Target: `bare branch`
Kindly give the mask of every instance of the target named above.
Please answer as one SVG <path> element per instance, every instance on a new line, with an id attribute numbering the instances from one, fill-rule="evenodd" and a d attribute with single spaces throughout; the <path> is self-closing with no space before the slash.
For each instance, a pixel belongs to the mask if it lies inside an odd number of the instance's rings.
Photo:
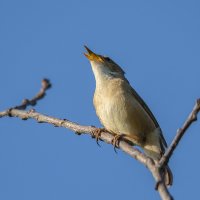
<path id="1" fill-rule="evenodd" d="M 29 100 L 30 99 L 24 99 L 21 104 L 22 105 L 15 106 L 14 108 L 17 109 L 21 110 L 25 110 L 29 105 L 34 106 L 37 104 L 37 101 L 43 99 L 46 94 L 46 90 L 50 88 L 51 88 L 51 84 L 49 80 L 47 79 L 43 79 L 41 83 L 41 87 L 40 91 L 36 94 L 36 96 Z M 8 110 L 1 112 L 0 113 L 0 118 L 4 116 L 10 115 L 9 114 L 11 109 L 13 109 L 13 108 L 9 108 Z"/>
<path id="2" fill-rule="evenodd" d="M 178 130 L 176 135 L 174 139 L 164 155 L 162 157 L 159 162 L 160 163 L 155 163 L 152 159 L 148 157 L 130 144 L 128 141 L 123 139 L 119 141 L 119 148 L 126 153 L 137 160 L 149 169 L 156 182 L 156 188 L 160 195 L 161 199 L 166 200 L 171 200 L 174 198 L 170 194 L 164 182 L 164 179 L 162 175 L 161 170 L 168 162 L 173 152 L 177 146 L 183 136 L 192 123 L 197 120 L 197 115 L 200 110 L 200 99 L 198 99 L 193 109 L 188 118 L 185 122 L 182 128 Z M 2 112 L 0 112 L 0 118 L 5 116 L 22 118 L 22 120 L 33 119 L 40 123 L 47 123 L 52 124 L 56 127 L 63 127 L 69 129 L 73 131 L 78 135 L 83 134 L 90 134 L 93 138 L 94 132 L 98 129 L 93 126 L 83 126 L 65 119 L 60 119 L 52 117 L 39 113 L 32 109 L 28 111 L 24 111 L 28 105 L 32 106 L 36 105 L 38 100 L 42 99 L 46 95 L 46 90 L 52 86 L 47 78 L 42 81 L 42 87 L 36 96 L 29 100 L 27 99 L 23 100 L 22 104 L 20 105 Z M 101 140 L 111 145 L 114 138 L 113 134 L 110 133 L 104 130 L 99 137 Z"/>
<path id="3" fill-rule="evenodd" d="M 97 128 L 93 126 L 83 126 L 65 119 L 60 119 L 48 116 L 37 112 L 33 109 L 29 110 L 30 111 L 25 111 L 17 109 L 11 109 L 7 111 L 7 116 L 18 117 L 24 120 L 30 119 L 30 118 L 34 119 L 40 123 L 48 123 L 53 125 L 56 127 L 64 127 L 70 129 L 76 133 L 79 134 L 84 134 L 89 133 L 92 137 L 94 132 Z M 172 198 L 168 190 L 165 185 L 163 178 L 159 170 L 156 166 L 154 162 L 144 154 L 132 146 L 127 142 L 123 140 L 122 139 L 119 143 L 119 148 L 126 153 L 137 160 L 148 168 L 152 174 L 155 180 L 158 184 L 158 190 L 160 195 L 162 199 L 166 200 L 172 200 Z M 105 142 L 111 145 L 114 137 L 111 133 L 104 131 L 102 133 L 101 131 L 100 139 Z M 0 116 L 2 116 L 2 114 L 0 111 Z"/>
<path id="4" fill-rule="evenodd" d="M 186 132 L 187 130 L 191 125 L 191 124 L 197 120 L 197 115 L 200 110 L 200 99 L 197 99 L 197 100 L 194 107 L 192 111 L 189 115 L 187 119 L 183 125 L 182 128 L 178 129 L 177 133 L 172 142 L 168 148 L 165 153 L 162 157 L 159 162 L 161 168 L 167 164 L 174 151 L 179 143 L 181 139 Z"/>
<path id="5" fill-rule="evenodd" d="M 45 91 L 51 87 L 51 84 L 49 80 L 47 79 L 43 79 L 42 82 L 42 86 L 40 90 L 36 96 L 29 100 L 30 99 L 25 99 L 23 100 L 21 105 L 15 107 L 15 109 L 19 109 L 22 110 L 26 109 L 27 106 L 32 105 L 30 106 L 35 106 L 37 103 L 37 101 L 42 99 L 46 94 L 45 92 L 47 92 Z"/>

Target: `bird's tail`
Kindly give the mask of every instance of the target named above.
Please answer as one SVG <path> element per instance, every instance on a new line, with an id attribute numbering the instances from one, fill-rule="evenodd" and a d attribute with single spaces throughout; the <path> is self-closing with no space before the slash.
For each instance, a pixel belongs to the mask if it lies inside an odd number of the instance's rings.
<path id="1" fill-rule="evenodd" d="M 158 162 L 164 153 L 167 146 L 167 144 L 163 136 L 160 128 L 157 128 L 149 134 L 144 145 L 143 146 L 144 151 L 146 155 L 153 159 L 155 163 Z M 171 186 L 173 183 L 173 175 L 168 165 L 167 165 L 163 168 L 162 175 L 164 178 L 166 186 Z"/>
<path id="2" fill-rule="evenodd" d="M 171 170 L 168 165 L 166 165 L 163 170 L 162 173 L 162 175 L 164 178 L 166 186 L 171 186 L 173 183 L 173 175 Z M 155 163 L 159 161 L 161 156 L 161 154 L 155 151 L 144 149 L 145 154 L 154 160 Z"/>

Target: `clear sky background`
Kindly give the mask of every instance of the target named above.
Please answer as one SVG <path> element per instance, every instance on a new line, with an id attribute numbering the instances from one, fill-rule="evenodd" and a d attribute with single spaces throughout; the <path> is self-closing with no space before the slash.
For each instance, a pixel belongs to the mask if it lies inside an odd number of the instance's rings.
<path id="1" fill-rule="evenodd" d="M 0 86 L 0 111 L 18 104 L 25 98 L 30 98 L 37 93 L 40 87 L 40 83 L 43 78 L 49 78 L 53 85 L 46 97 L 34 108 L 39 112 L 52 116 L 69 119 L 84 125 L 90 125 L 101 126 L 93 108 L 92 100 L 95 87 L 95 83 L 90 64 L 83 54 L 85 44 L 97 53 L 109 56 L 119 64 L 126 72 L 126 76 L 132 85 L 144 99 L 152 110 L 163 130 L 167 143 L 171 142 L 177 130 L 182 124 L 191 110 L 195 101 L 200 95 L 200 2 L 192 0 L 162 1 L 155 0 L 127 1 L 102 0 L 98 1 L 82 0 L 40 0 L 28 1 L 0 0 L 0 67 L 1 71 Z M 159 199 L 159 195 L 154 190 L 155 183 L 151 175 L 145 167 L 119 150 L 117 155 L 113 150 L 113 146 L 102 143 L 100 149 L 89 136 L 78 136 L 69 130 L 62 128 L 56 128 L 47 124 L 39 124 L 32 120 L 25 121 L 15 118 L 1 118 L 0 123 L 0 200 L 39 200 L 94 199 L 98 200 L 107 199 Z M 174 174 L 174 185 L 170 190 L 176 199 L 195 199 L 199 196 L 200 164 L 199 152 L 200 130 L 200 120 L 189 129 L 169 162 Z"/>

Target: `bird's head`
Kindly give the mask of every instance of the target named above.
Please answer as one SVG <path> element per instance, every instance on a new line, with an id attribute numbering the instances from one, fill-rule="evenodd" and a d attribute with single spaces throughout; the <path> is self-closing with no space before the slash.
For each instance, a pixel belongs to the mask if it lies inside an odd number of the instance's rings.
<path id="1" fill-rule="evenodd" d="M 92 67 L 95 77 L 98 76 L 107 76 L 112 78 L 113 77 L 123 77 L 125 72 L 124 72 L 120 66 L 116 64 L 113 60 L 108 57 L 100 55 L 97 54 L 93 52 L 86 46 L 85 47 L 87 51 L 88 52 L 83 54 L 88 58 L 88 59 L 90 62 L 92 66 Z"/>

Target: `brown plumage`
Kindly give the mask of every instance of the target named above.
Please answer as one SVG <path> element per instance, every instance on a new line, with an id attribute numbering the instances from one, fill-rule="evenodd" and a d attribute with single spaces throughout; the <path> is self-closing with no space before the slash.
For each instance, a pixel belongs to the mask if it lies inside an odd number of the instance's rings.
<path id="1" fill-rule="evenodd" d="M 105 128 L 109 131 L 115 134 L 120 135 L 122 134 L 134 144 L 139 146 L 143 148 L 146 155 L 150 156 L 157 163 L 161 157 L 164 153 L 167 145 L 159 125 L 157 121 L 149 108 L 143 100 L 131 86 L 127 80 L 124 75 L 125 74 L 121 67 L 114 62 L 110 58 L 95 54 L 91 50 L 86 47 L 88 54 L 85 54 L 91 63 L 96 82 L 96 87 L 93 100 L 97 115 Z M 165 181 L 166 185 L 172 185 L 173 179 L 172 173 L 168 166 L 164 169 L 165 177 Z"/>

